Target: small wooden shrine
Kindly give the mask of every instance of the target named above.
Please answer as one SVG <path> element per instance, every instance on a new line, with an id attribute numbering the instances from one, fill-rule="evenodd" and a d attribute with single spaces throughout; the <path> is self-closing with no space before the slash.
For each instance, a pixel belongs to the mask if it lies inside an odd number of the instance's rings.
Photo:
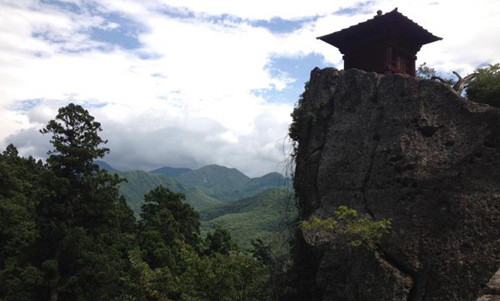
<path id="1" fill-rule="evenodd" d="M 344 63 L 344 69 L 356 68 L 367 71 L 373 71 L 382 74 L 402 73 L 415 76 L 415 70 L 416 54 L 423 45 L 443 39 L 432 34 L 419 25 L 398 12 L 397 8 L 390 12 L 383 15 L 380 9 L 374 18 L 348 28 L 317 38 L 338 48 L 343 55 Z"/>

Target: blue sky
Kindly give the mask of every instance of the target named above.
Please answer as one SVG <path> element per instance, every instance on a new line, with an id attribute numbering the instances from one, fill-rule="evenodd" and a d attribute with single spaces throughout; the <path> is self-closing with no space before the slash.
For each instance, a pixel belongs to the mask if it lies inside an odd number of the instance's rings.
<path id="1" fill-rule="evenodd" d="M 444 40 L 425 46 L 418 55 L 418 63 L 426 62 L 445 74 L 455 71 L 465 74 L 481 64 L 500 62 L 500 24 L 495 20 L 500 13 L 500 4 L 495 0 L 464 1 L 450 0 L 396 1 L 391 0 L 359 1 L 345 0 L 331 1 L 313 0 L 309 1 L 159 0 L 52 0 L 35 1 L 4 0 L 0 5 L 0 148 L 13 142 L 23 154 L 43 158 L 50 147 L 47 137 L 37 131 L 55 116 L 58 108 L 70 102 L 82 104 L 102 123 L 111 153 L 105 160 L 118 169 L 152 169 L 164 166 L 196 168 L 213 163 L 237 168 L 252 176 L 283 170 L 289 151 L 287 133 L 291 112 L 313 67 L 342 67 L 342 57 L 336 49 L 315 38 L 372 18 L 379 8 L 386 12 L 395 8 Z"/>

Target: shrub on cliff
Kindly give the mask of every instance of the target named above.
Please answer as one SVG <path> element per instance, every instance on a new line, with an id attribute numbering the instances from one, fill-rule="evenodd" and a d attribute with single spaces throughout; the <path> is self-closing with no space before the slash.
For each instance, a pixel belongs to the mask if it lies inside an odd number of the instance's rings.
<path id="1" fill-rule="evenodd" d="M 332 235 L 334 238 L 344 240 L 349 246 L 354 247 L 364 245 L 370 248 L 375 248 L 385 234 L 390 231 L 392 221 L 389 219 L 384 219 L 379 221 L 375 221 L 369 218 L 359 216 L 357 211 L 346 206 L 339 206 L 334 216 L 324 219 L 318 217 L 314 214 L 309 220 L 299 222 L 299 228 L 306 230 L 312 230 L 317 232 L 321 238 Z"/>
<path id="2" fill-rule="evenodd" d="M 500 107 L 500 63 L 492 65 L 487 66 L 489 67 L 479 68 L 476 69 L 477 76 L 472 80 L 467 89 L 467 97 L 472 101 L 476 102 L 489 104 L 493 106 Z"/>

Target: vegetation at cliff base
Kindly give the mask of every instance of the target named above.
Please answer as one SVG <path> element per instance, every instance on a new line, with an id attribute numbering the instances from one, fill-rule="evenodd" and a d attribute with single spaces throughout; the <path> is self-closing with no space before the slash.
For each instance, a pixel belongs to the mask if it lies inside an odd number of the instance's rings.
<path id="1" fill-rule="evenodd" d="M 185 195 L 159 185 L 145 194 L 139 220 L 127 205 L 127 200 L 118 192 L 123 178 L 100 168 L 94 162 L 109 152 L 99 134 L 102 126 L 81 106 L 71 104 L 60 109 L 58 115 L 40 132 L 51 136 L 52 149 L 46 163 L 33 159 L 20 157 L 15 146 L 9 145 L 0 157 L 0 301 L 55 300 L 200 300 L 271 300 L 276 298 L 280 285 L 276 275 L 283 275 L 283 265 L 277 265 L 276 257 L 267 243 L 257 240 L 249 253 L 239 248 L 227 230 L 219 226 L 209 230 L 205 238 L 201 235 L 199 214 L 186 202 Z"/>

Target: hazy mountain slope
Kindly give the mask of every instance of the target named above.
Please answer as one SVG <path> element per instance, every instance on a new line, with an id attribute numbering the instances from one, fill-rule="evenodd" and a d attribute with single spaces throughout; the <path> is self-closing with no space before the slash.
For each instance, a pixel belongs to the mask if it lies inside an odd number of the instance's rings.
<path id="1" fill-rule="evenodd" d="M 158 186 L 162 185 L 176 192 L 185 193 L 187 202 L 195 208 L 200 213 L 202 221 L 209 226 L 218 222 L 231 228 L 239 240 L 244 238 L 243 232 L 248 231 L 249 237 L 253 237 L 277 223 L 277 216 L 284 211 L 283 197 L 288 194 L 282 191 L 290 186 L 285 178 L 279 173 L 271 173 L 258 178 L 249 178 L 237 170 L 215 165 L 206 166 L 196 170 L 192 170 L 180 168 L 163 167 L 151 172 L 137 170 L 124 172 L 118 171 L 105 162 L 100 161 L 99 165 L 103 168 L 117 173 L 128 180 L 121 184 L 120 191 L 125 197 L 136 214 L 140 213 L 144 195 Z M 180 172 L 178 177 L 168 176 L 164 173 L 174 174 Z M 269 220 L 270 215 L 274 217 Z"/>
<path id="2" fill-rule="evenodd" d="M 99 166 L 109 171 L 114 172 L 128 180 L 120 185 L 120 193 L 125 196 L 129 205 L 137 215 L 140 213 L 144 195 L 158 186 L 162 185 L 176 192 L 185 193 L 187 202 L 199 212 L 203 234 L 212 229 L 217 225 L 221 225 L 230 231 L 236 242 L 243 248 L 249 248 L 251 239 L 260 238 L 274 242 L 281 241 L 285 244 L 290 235 L 290 231 L 283 229 L 290 229 L 297 215 L 289 180 L 278 173 L 270 173 L 258 178 L 249 178 L 237 170 L 215 165 L 206 166 L 196 170 L 177 168 L 164 167 L 148 172 L 138 170 L 123 172 L 115 169 L 105 162 L 98 161 Z M 165 174 L 175 174 L 181 172 L 176 178 Z"/>
<path id="3" fill-rule="evenodd" d="M 272 172 L 261 177 L 255 178 L 250 179 L 244 186 L 240 191 L 240 195 L 243 197 L 249 197 L 271 188 L 287 188 L 291 189 L 291 183 L 290 179 L 285 178 L 282 174 L 276 172 Z"/>
<path id="4" fill-rule="evenodd" d="M 120 171 L 114 168 L 106 162 L 105 161 L 97 160 L 93 162 L 98 165 L 100 168 L 105 170 L 111 173 L 115 173 Z"/>
<path id="5" fill-rule="evenodd" d="M 202 222 L 202 230 L 205 232 L 213 229 L 216 225 L 220 225 L 229 230 L 238 244 L 244 248 L 250 247 L 250 240 L 258 238 L 268 239 L 282 229 L 288 228 L 297 215 L 296 209 L 294 205 L 293 197 L 288 190 L 276 189 L 269 189 L 253 197 L 227 203 L 200 211 L 200 218 Z M 282 235 L 289 235 L 287 233 Z"/>
<path id="6" fill-rule="evenodd" d="M 137 170 L 117 173 L 128 180 L 122 184 L 120 186 L 120 192 L 124 195 L 134 212 L 140 213 L 140 208 L 143 202 L 144 195 L 153 189 L 161 185 L 176 192 L 186 193 L 186 189 L 179 183 L 172 178 L 159 174 L 153 174 L 148 172 Z"/>
<path id="7" fill-rule="evenodd" d="M 264 209 L 270 209 L 275 210 L 282 207 L 281 204 L 285 202 L 284 197 L 288 196 L 289 192 L 287 192 L 283 189 L 273 188 L 275 189 L 269 189 L 254 196 L 234 201 L 234 202 L 225 203 L 205 209 L 200 213 L 200 221 L 206 221 L 211 220 L 224 215 Z"/>
<path id="8" fill-rule="evenodd" d="M 142 203 L 145 194 L 157 187 L 161 185 L 175 192 L 185 193 L 187 202 L 197 210 L 222 203 L 220 200 L 210 197 L 197 187 L 186 187 L 180 183 L 174 178 L 161 174 L 150 173 L 144 171 L 134 170 L 136 171 L 121 172 L 117 173 L 121 176 L 127 179 L 127 182 L 122 183 L 120 187 L 120 191 L 125 197 L 128 203 L 137 214 L 140 213 Z"/>
<path id="9" fill-rule="evenodd" d="M 233 201 L 238 198 L 235 194 L 235 191 L 238 191 L 243 188 L 246 183 L 251 179 L 236 169 L 215 165 L 209 165 L 199 169 L 187 172 L 177 177 L 177 180 L 185 186 L 190 187 L 198 187 L 204 191 L 208 195 L 215 198 L 226 201 Z"/>
<path id="10" fill-rule="evenodd" d="M 150 171 L 152 173 L 161 174 L 172 177 L 177 177 L 187 172 L 192 171 L 192 169 L 186 168 L 180 168 L 166 167 L 163 167 Z"/>

